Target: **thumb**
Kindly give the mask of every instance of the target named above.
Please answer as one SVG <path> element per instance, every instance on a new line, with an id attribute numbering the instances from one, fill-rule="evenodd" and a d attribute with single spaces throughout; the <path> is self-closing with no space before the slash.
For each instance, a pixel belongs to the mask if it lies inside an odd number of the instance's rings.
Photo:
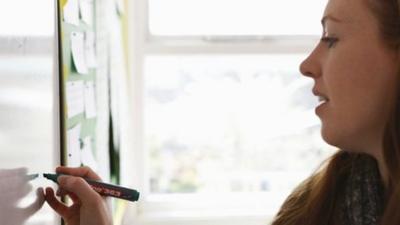
<path id="1" fill-rule="evenodd" d="M 100 199 L 101 201 L 100 195 L 92 189 L 92 188 L 83 178 L 79 177 L 62 175 L 58 179 L 58 181 L 59 187 L 75 194 L 83 204 L 97 204 Z"/>

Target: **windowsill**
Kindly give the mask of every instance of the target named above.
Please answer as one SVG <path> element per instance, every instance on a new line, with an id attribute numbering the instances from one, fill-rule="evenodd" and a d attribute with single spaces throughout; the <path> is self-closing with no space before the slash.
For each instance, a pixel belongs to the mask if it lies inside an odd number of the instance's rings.
<path id="1" fill-rule="evenodd" d="M 268 224 L 276 214 L 280 206 L 288 194 L 287 192 L 275 193 L 264 193 L 256 194 L 252 193 L 230 194 L 222 194 L 218 195 L 202 194 L 197 195 L 189 194 L 154 195 L 143 198 L 137 209 L 133 204 L 129 206 L 126 224 L 151 225 L 156 225 L 161 223 L 174 225 L 182 224 L 189 225 L 193 224 L 198 225 L 222 224 L 237 225 L 248 224 L 255 225 Z"/>
<path id="2" fill-rule="evenodd" d="M 266 214 L 262 215 L 236 214 L 214 215 L 207 215 L 198 214 L 194 215 L 188 215 L 182 216 L 173 215 L 165 216 L 167 215 L 151 216 L 147 216 L 143 215 L 136 218 L 135 221 L 130 221 L 125 224 L 150 225 L 155 225 L 160 223 L 170 225 L 178 225 L 183 223 L 186 225 L 209 225 L 214 224 L 225 225 L 264 225 L 269 223 L 273 219 L 273 215 L 268 215 Z"/>
<path id="3" fill-rule="evenodd" d="M 258 212 L 252 211 L 219 210 L 215 211 L 210 210 L 207 212 L 202 211 L 196 212 L 182 212 L 176 211 L 172 213 L 141 213 L 136 216 L 127 216 L 124 224 L 147 225 L 157 225 L 161 224 L 170 225 L 179 225 L 183 224 L 188 225 L 213 225 L 217 224 L 222 225 L 264 225 L 269 223 L 273 218 L 275 214 L 271 214 L 267 212 L 262 212 L 259 209 Z"/>

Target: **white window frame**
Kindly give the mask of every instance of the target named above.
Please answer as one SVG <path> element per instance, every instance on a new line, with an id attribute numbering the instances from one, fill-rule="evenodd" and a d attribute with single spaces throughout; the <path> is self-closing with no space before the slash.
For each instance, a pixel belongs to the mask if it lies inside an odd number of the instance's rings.
<path id="1" fill-rule="evenodd" d="M 275 216 L 263 208 L 267 206 L 258 203 L 257 196 L 250 194 L 246 196 L 250 205 L 252 201 L 260 208 L 255 211 L 253 206 L 249 211 L 242 208 L 232 208 L 228 210 L 218 210 L 225 206 L 229 206 L 230 202 L 217 203 L 221 207 L 204 211 L 205 202 L 195 200 L 206 198 L 180 194 L 176 194 L 166 198 L 154 196 L 147 196 L 146 190 L 150 190 L 146 181 L 147 173 L 146 169 L 147 162 L 144 144 L 143 122 L 144 84 L 144 67 L 145 57 L 149 55 L 167 55 L 232 54 L 279 54 L 284 53 L 309 54 L 319 40 L 319 36 L 243 36 L 239 37 L 231 36 L 192 36 L 188 37 L 152 36 L 148 28 L 148 0 L 127 1 L 128 39 L 129 70 L 130 82 L 131 122 L 132 127 L 131 134 L 133 140 L 130 147 L 134 150 L 129 154 L 129 168 L 133 175 L 129 178 L 134 180 L 133 185 L 143 192 L 140 201 L 136 204 L 130 204 L 125 218 L 129 224 L 153 225 L 166 224 L 206 225 L 217 224 L 228 224 L 233 225 L 238 224 L 255 225 L 266 224 Z M 272 198 L 271 193 L 261 194 L 267 199 Z"/>

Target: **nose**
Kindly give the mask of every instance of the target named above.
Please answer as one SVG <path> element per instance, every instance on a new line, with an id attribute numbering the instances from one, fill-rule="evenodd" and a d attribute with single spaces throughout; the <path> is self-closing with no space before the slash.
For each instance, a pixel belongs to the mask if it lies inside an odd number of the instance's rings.
<path id="1" fill-rule="evenodd" d="M 300 64 L 300 68 L 299 69 L 301 73 L 303 75 L 314 79 L 320 76 L 321 76 L 321 68 L 320 63 L 321 65 L 319 58 L 318 58 L 316 53 L 316 49 Z"/>

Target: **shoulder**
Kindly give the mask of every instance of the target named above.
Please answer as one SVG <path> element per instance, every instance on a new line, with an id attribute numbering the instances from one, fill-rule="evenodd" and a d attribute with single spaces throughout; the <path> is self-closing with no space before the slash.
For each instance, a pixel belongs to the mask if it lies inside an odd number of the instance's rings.
<path id="1" fill-rule="evenodd" d="M 321 219 L 325 221 L 330 217 L 335 214 L 337 203 L 342 198 L 343 192 L 342 186 L 343 187 L 350 170 L 353 159 L 352 154 L 341 150 L 340 150 L 323 163 L 318 170 L 298 185 L 287 198 L 282 205 L 272 224 L 275 225 L 284 225 L 309 224 L 310 220 L 315 222 L 315 224 L 322 224 Z"/>

